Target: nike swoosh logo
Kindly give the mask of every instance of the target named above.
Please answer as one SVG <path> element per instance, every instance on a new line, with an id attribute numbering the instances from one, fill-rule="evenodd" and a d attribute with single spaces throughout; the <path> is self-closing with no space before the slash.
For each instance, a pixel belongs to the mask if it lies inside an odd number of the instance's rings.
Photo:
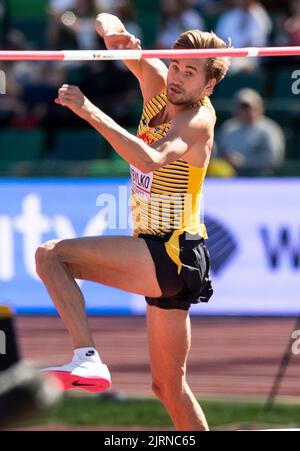
<path id="1" fill-rule="evenodd" d="M 95 384 L 83 384 L 78 382 L 80 381 L 76 381 L 71 384 L 76 387 L 91 386 L 95 386 Z"/>

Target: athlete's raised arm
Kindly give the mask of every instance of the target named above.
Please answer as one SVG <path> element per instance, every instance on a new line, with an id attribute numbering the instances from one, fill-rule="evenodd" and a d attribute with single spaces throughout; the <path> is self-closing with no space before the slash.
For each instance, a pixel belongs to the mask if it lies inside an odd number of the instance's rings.
<path id="1" fill-rule="evenodd" d="M 112 119 L 88 100 L 77 86 L 63 85 L 59 90 L 56 103 L 68 108 L 95 128 L 111 145 L 124 160 L 133 165 L 145 173 L 154 171 L 174 161 L 193 150 L 192 155 L 189 154 L 189 159 L 192 158 L 191 163 L 196 166 L 200 166 L 204 165 L 208 162 L 210 150 L 212 143 L 214 120 L 211 113 L 209 113 L 207 108 L 201 108 L 197 114 L 191 109 L 180 112 L 173 121 L 172 127 L 166 135 L 151 146 L 147 145 L 143 140 L 129 133 Z"/>
<path id="2" fill-rule="evenodd" d="M 144 100 L 145 103 L 153 97 L 165 89 L 168 70 L 165 64 L 160 59 L 148 59 L 150 60 L 130 61 L 124 61 L 128 68 L 138 79 Z M 123 23 L 115 16 L 110 14 L 102 13 L 97 16 L 95 23 L 96 32 L 103 38 L 107 49 L 141 49 L 141 41 L 127 31 Z"/>

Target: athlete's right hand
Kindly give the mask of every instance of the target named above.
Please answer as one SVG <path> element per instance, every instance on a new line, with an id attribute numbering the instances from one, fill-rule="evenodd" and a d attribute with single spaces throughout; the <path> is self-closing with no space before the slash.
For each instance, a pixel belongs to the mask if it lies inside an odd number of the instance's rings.
<path id="1" fill-rule="evenodd" d="M 107 49 L 111 50 L 115 50 L 117 49 L 121 50 L 126 49 L 134 49 L 141 50 L 141 41 L 138 39 L 133 35 L 127 32 L 123 32 L 121 33 L 108 33 L 103 36 L 104 41 L 107 48 Z"/>

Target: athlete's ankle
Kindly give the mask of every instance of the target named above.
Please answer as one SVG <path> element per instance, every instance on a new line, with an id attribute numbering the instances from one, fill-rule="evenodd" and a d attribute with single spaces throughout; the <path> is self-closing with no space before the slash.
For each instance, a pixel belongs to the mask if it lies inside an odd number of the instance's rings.
<path id="1" fill-rule="evenodd" d="M 102 362 L 100 357 L 97 351 L 94 347 L 83 347 L 85 348 L 80 348 L 74 349 L 74 355 L 73 360 L 80 361 L 88 360 L 97 363 L 101 364 Z"/>

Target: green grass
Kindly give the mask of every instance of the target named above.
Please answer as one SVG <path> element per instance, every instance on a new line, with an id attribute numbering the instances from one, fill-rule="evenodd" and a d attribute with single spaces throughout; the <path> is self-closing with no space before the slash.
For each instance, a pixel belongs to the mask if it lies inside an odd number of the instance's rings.
<path id="1" fill-rule="evenodd" d="M 115 400 L 107 400 L 99 398 L 66 398 L 58 407 L 39 424 L 62 424 L 85 425 L 114 425 L 127 426 L 131 425 L 150 426 L 172 426 L 169 418 L 163 406 L 156 399 L 127 399 L 119 401 Z M 215 428 L 228 425 L 233 425 L 237 428 L 265 427 L 273 425 L 278 425 L 288 427 L 300 427 L 300 405 L 277 403 L 270 413 L 265 413 L 263 402 L 214 400 L 204 400 L 201 404 L 206 414 L 210 427 Z"/>

